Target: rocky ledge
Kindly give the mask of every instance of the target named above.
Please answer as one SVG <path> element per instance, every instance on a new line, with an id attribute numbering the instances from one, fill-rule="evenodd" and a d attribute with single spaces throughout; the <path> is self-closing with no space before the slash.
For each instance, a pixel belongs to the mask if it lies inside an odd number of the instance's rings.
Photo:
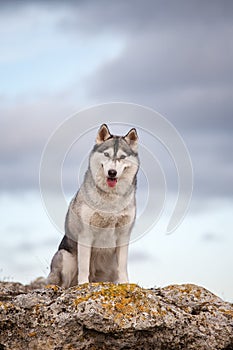
<path id="1" fill-rule="evenodd" d="M 39 282 L 28 286 L 24 286 L 18 283 L 4 283 L 0 284 L 0 350 L 7 349 L 13 350 L 34 349 L 54 350 L 115 349 L 139 349 L 173 350 L 177 349 L 210 350 L 233 350 L 233 305 L 222 300 L 204 288 L 189 284 L 181 285 L 173 285 L 163 288 L 147 290 L 133 284 L 117 285 L 109 283 L 88 284 L 70 288 L 65 290 L 56 286 L 50 285 L 42 288 Z"/>

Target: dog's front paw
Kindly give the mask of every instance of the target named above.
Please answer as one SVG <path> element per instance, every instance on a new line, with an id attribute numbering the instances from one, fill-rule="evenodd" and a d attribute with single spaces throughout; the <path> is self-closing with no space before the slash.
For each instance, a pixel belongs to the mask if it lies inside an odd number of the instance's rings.
<path id="1" fill-rule="evenodd" d="M 129 283 L 128 276 L 126 275 L 121 275 L 123 276 L 119 276 L 118 281 L 119 284 L 125 284 Z"/>
<path id="2" fill-rule="evenodd" d="M 126 280 L 118 280 L 118 284 L 128 284 L 129 283 L 128 279 Z"/>
<path id="3" fill-rule="evenodd" d="M 78 283 L 78 285 L 82 285 L 83 284 L 89 283 L 88 278 L 87 280 L 85 279 L 81 280 L 79 280 Z"/>

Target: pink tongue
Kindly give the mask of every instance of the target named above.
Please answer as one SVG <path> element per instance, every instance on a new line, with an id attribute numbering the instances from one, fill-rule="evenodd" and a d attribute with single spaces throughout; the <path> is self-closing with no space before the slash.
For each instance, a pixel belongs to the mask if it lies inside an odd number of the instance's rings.
<path id="1" fill-rule="evenodd" d="M 111 178 L 107 178 L 107 185 L 110 187 L 114 187 L 116 185 L 117 181 L 117 179 L 116 178 L 112 179 Z"/>

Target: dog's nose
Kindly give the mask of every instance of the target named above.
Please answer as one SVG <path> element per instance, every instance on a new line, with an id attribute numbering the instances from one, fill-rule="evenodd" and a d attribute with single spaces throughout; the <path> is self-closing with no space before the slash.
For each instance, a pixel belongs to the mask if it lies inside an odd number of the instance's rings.
<path id="1" fill-rule="evenodd" d="M 108 172 L 109 177 L 112 178 L 116 177 L 117 173 L 117 171 L 113 169 L 110 169 Z"/>

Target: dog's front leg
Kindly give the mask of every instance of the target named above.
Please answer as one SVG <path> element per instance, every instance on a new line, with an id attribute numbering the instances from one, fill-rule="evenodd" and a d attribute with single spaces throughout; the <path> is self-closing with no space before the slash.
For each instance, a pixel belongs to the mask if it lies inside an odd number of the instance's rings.
<path id="1" fill-rule="evenodd" d="M 128 251 L 128 245 L 124 245 L 124 246 L 117 247 L 117 251 L 116 249 L 117 255 L 118 274 L 118 282 L 121 283 L 128 283 L 128 274 L 127 269 Z"/>
<path id="2" fill-rule="evenodd" d="M 78 243 L 78 284 L 88 283 L 89 281 L 90 259 L 91 255 L 91 246 L 85 246 Z"/>

